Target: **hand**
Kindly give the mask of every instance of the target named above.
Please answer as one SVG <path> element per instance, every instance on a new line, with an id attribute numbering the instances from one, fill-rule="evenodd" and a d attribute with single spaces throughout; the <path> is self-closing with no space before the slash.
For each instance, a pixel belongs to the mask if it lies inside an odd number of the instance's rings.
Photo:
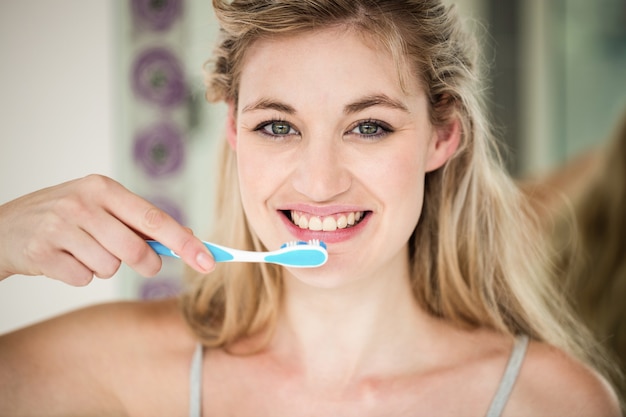
<path id="1" fill-rule="evenodd" d="M 115 274 L 123 261 L 143 276 L 153 276 L 161 269 L 161 259 L 145 242 L 144 237 L 160 241 L 178 254 L 184 262 L 201 273 L 208 273 L 214 268 L 214 261 L 210 253 L 188 228 L 183 227 L 163 211 L 129 191 L 120 184 L 109 178 L 97 175 L 92 175 L 29 194 L 0 206 L 0 279 L 16 274 L 31 275 L 44 275 L 78 286 L 90 283 L 93 277 L 108 278 Z"/>

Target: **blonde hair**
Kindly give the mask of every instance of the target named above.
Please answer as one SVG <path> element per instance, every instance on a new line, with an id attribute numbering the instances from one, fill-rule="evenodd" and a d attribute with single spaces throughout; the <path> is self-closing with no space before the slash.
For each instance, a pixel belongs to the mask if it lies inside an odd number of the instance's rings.
<path id="1" fill-rule="evenodd" d="M 461 146 L 444 167 L 426 176 L 423 213 L 408 245 L 411 252 L 412 286 L 416 299 L 430 313 L 461 326 L 490 328 L 506 334 L 524 333 L 559 347 L 583 360 L 589 359 L 586 339 L 559 292 L 552 286 L 547 273 L 547 246 L 524 198 L 502 167 L 483 107 L 476 49 L 471 37 L 464 31 L 454 9 L 437 0 L 237 0 L 232 3 L 214 0 L 213 5 L 221 26 L 221 39 L 207 71 L 207 99 L 237 103 L 239 75 L 246 51 L 253 42 L 268 37 L 283 36 L 330 27 L 343 27 L 370 36 L 390 51 L 401 76 L 416 76 L 428 95 L 432 125 L 444 127 L 458 119 L 462 129 Z M 263 265 L 224 264 L 203 279 L 190 279 L 190 289 L 183 295 L 182 304 L 186 319 L 207 346 L 228 348 L 239 339 L 273 329 L 282 296 L 281 270 Z M 219 242 L 241 248 L 262 249 L 259 241 L 248 226 L 239 197 L 234 152 L 224 143 L 217 211 L 220 227 L 213 236 Z"/>

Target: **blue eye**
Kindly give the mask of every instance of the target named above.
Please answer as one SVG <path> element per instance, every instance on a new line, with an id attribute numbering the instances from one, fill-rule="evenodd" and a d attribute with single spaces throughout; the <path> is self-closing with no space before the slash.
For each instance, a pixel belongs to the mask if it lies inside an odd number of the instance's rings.
<path id="1" fill-rule="evenodd" d="M 392 128 L 385 123 L 380 121 L 370 120 L 365 120 L 357 123 L 348 133 L 357 135 L 363 138 L 368 139 L 377 139 L 382 137 L 392 132 Z"/>
<path id="2" fill-rule="evenodd" d="M 375 123 L 371 122 L 366 122 L 358 125 L 357 129 L 358 129 L 359 134 L 366 135 L 373 135 L 379 133 L 381 127 Z"/>
<path id="3" fill-rule="evenodd" d="M 289 123 L 282 121 L 272 121 L 268 122 L 264 122 L 255 129 L 265 135 L 281 137 L 279 136 L 295 135 L 299 134 Z"/>

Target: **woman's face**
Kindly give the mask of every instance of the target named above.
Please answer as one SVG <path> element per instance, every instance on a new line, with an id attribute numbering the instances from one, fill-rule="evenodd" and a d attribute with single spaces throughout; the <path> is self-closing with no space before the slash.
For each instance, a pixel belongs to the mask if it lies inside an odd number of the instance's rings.
<path id="1" fill-rule="evenodd" d="M 241 76 L 236 118 L 231 119 L 230 141 L 236 151 L 243 205 L 251 226 L 268 249 L 274 250 L 286 241 L 320 239 L 328 244 L 329 262 L 320 269 L 290 271 L 299 278 L 319 286 L 333 286 L 360 276 L 407 271 L 407 242 L 420 217 L 425 173 L 442 165 L 448 157 L 437 132 L 429 122 L 426 96 L 416 82 L 402 91 L 396 69 L 389 53 L 351 31 L 326 30 L 295 36 L 256 41 L 246 55 Z"/>

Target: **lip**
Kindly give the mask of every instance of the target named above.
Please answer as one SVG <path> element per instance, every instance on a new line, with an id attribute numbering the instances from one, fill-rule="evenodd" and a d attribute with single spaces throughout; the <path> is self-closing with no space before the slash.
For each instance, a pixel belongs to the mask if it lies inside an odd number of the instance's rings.
<path id="1" fill-rule="evenodd" d="M 343 206 L 339 207 L 337 206 L 315 207 L 300 205 L 294 205 L 287 208 L 281 208 L 277 213 L 291 234 L 298 240 L 306 241 L 316 239 L 322 240 L 326 243 L 338 243 L 350 240 L 360 233 L 369 221 L 373 211 L 354 207 Z M 362 211 L 366 213 L 362 220 L 354 226 L 343 229 L 338 229 L 332 232 L 326 231 L 313 231 L 296 226 L 284 213 L 292 210 L 305 212 L 312 215 L 321 217 L 341 213 L 356 211 Z"/>
<path id="2" fill-rule="evenodd" d="M 353 212 L 370 212 L 370 210 L 361 206 L 345 205 L 321 206 L 314 206 L 303 204 L 294 204 L 281 207 L 280 206 L 279 211 L 296 211 L 303 212 L 315 216 L 323 217 L 337 214 Z"/>

